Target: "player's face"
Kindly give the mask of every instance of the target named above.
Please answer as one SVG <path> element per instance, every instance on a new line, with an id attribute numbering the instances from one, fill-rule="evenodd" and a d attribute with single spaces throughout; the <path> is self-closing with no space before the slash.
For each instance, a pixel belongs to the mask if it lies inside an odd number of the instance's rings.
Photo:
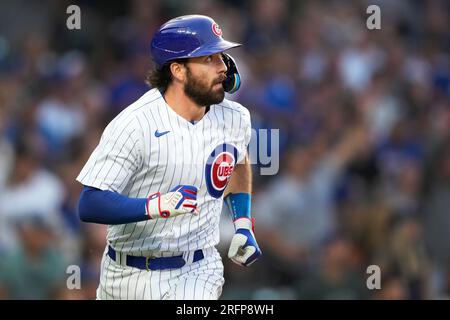
<path id="1" fill-rule="evenodd" d="M 186 80 L 184 88 L 184 93 L 200 106 L 207 106 L 219 103 L 223 101 L 225 95 L 222 83 L 226 78 L 225 74 L 227 70 L 220 53 L 213 55 L 195 58 L 191 59 L 186 65 Z"/>

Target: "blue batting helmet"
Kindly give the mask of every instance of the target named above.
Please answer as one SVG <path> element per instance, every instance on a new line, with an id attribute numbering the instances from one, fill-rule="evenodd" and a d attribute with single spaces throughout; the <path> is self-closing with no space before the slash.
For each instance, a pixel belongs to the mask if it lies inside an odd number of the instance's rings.
<path id="1" fill-rule="evenodd" d="M 241 46 L 241 44 L 228 41 L 222 38 L 222 32 L 219 26 L 212 18 L 201 15 L 187 15 L 172 19 L 161 26 L 154 36 L 151 43 L 151 52 L 155 63 L 158 69 L 171 60 L 204 56 L 222 52 L 231 48 Z"/>

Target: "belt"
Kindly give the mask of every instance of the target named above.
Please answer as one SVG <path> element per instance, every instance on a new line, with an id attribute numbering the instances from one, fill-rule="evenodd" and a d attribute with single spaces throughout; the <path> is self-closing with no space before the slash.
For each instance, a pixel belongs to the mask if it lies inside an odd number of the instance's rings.
<path id="1" fill-rule="evenodd" d="M 182 255 L 169 257 L 152 257 L 136 256 L 126 255 L 126 259 L 125 264 L 130 267 L 133 267 L 148 271 L 153 270 L 174 269 L 183 267 L 186 263 Z M 204 258 L 203 250 L 199 249 L 194 252 L 193 262 L 196 262 Z M 110 246 L 108 246 L 108 255 L 112 260 L 116 261 L 116 251 Z"/>

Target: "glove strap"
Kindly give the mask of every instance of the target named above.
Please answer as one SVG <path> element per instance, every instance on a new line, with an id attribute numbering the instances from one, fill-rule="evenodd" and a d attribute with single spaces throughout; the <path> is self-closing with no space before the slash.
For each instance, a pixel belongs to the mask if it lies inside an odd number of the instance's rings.
<path id="1" fill-rule="evenodd" d="M 170 211 L 166 210 L 162 211 L 161 208 L 161 196 L 160 192 L 156 192 L 148 197 L 148 200 L 146 206 L 147 215 L 149 216 L 149 219 L 153 219 L 155 215 L 158 215 L 163 218 L 168 218 L 170 215 Z M 151 214 L 155 212 L 153 211 L 157 211 L 157 214 Z M 153 202 L 157 200 L 157 203 Z"/>
<path id="2" fill-rule="evenodd" d="M 245 229 L 252 230 L 253 234 L 255 232 L 254 228 L 255 222 L 255 218 L 250 218 L 242 217 L 233 221 L 235 228 L 235 230 L 241 229 Z"/>

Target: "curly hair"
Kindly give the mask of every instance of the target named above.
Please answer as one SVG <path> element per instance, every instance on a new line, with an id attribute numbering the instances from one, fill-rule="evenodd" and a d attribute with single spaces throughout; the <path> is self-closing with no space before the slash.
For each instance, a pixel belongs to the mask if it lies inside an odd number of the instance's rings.
<path id="1" fill-rule="evenodd" d="M 170 68 L 171 63 L 185 63 L 187 59 L 178 59 L 169 62 L 159 69 L 154 65 L 152 67 L 148 72 L 146 76 L 145 81 L 150 87 L 155 88 L 163 92 L 167 89 L 172 80 L 172 74 Z"/>

